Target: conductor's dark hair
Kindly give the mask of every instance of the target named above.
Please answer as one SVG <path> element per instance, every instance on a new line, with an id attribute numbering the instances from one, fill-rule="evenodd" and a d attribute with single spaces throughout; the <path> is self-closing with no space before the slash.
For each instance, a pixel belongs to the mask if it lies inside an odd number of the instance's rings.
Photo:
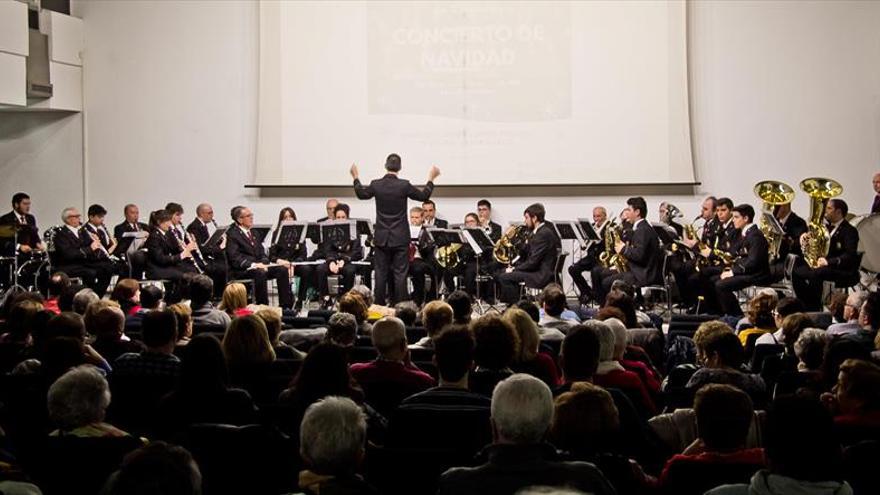
<path id="1" fill-rule="evenodd" d="M 716 208 L 719 207 L 725 207 L 728 209 L 732 210 L 734 207 L 733 203 L 731 199 L 726 197 L 722 197 L 717 200 L 716 204 Z"/>
<path id="2" fill-rule="evenodd" d="M 755 213 L 754 209 L 751 205 L 747 204 L 740 204 L 733 208 L 733 211 L 739 213 L 741 216 L 749 218 L 749 222 L 753 222 L 755 218 L 754 217 Z"/>
<path id="3" fill-rule="evenodd" d="M 15 206 L 21 203 L 23 200 L 30 199 L 30 196 L 26 193 L 22 192 L 18 192 L 13 195 L 12 200 L 12 205 Z"/>
<path id="4" fill-rule="evenodd" d="M 539 222 L 543 222 L 545 217 L 545 210 L 544 206 L 540 203 L 535 203 L 525 208 L 524 214 L 537 218 Z"/>
<path id="5" fill-rule="evenodd" d="M 344 211 L 346 215 L 346 217 L 350 217 L 350 206 L 344 203 L 338 203 L 336 207 L 334 209 L 334 216 L 339 211 Z"/>
<path id="6" fill-rule="evenodd" d="M 234 222 L 238 222 L 238 220 L 241 214 L 245 208 L 245 206 L 238 205 L 233 207 L 230 211 L 231 218 Z"/>
<path id="7" fill-rule="evenodd" d="M 157 210 L 151 213 L 150 218 L 150 224 L 153 226 L 157 226 L 163 222 L 171 220 L 171 213 L 164 209 L 162 210 Z"/>
<path id="8" fill-rule="evenodd" d="M 166 210 L 173 215 L 176 214 L 183 214 L 184 210 L 182 206 L 178 203 L 173 202 L 169 202 L 165 207 L 165 211 Z"/>
<path id="9" fill-rule="evenodd" d="M 394 172 L 399 172 L 401 169 L 401 157 L 396 154 L 389 154 L 386 160 L 385 167 L 387 171 Z"/>
<path id="10" fill-rule="evenodd" d="M 482 206 L 484 206 L 490 209 L 492 208 L 491 202 L 486 199 L 482 199 L 477 202 L 477 206 L 478 208 Z"/>
<path id="11" fill-rule="evenodd" d="M 838 198 L 834 198 L 829 200 L 829 202 L 833 208 L 840 210 L 842 214 L 845 218 L 848 213 L 848 207 L 847 203 L 843 200 Z"/>
<path id="12" fill-rule="evenodd" d="M 92 216 L 104 216 L 107 214 L 107 210 L 99 204 L 94 204 L 89 206 L 87 212 L 87 216 L 91 217 Z"/>
<path id="13" fill-rule="evenodd" d="M 639 218 L 645 218 L 647 213 L 647 207 L 646 202 L 643 197 L 632 197 L 627 200 L 627 205 L 631 207 L 634 210 L 639 210 Z"/>

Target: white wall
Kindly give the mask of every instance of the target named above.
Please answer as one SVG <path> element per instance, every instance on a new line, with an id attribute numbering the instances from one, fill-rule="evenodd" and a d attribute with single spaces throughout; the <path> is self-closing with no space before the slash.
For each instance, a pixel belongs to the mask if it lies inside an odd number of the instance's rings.
<path id="1" fill-rule="evenodd" d="M 190 212 L 199 201 L 210 200 L 219 213 L 238 203 L 253 205 L 259 221 L 271 221 L 280 206 L 291 204 L 304 219 L 322 215 L 324 191 L 310 191 L 310 197 L 282 197 L 241 187 L 252 180 L 256 136 L 258 19 L 256 1 L 136 1 L 114 2 L 75 0 L 73 13 L 85 20 L 84 83 L 88 181 L 86 202 L 101 202 L 116 216 L 125 202 L 136 201 L 143 211 L 159 207 L 169 200 L 181 201 Z M 770 177 L 794 184 L 807 175 L 826 175 L 843 182 L 846 198 L 855 212 L 865 212 L 872 198 L 870 177 L 880 162 L 880 29 L 880 2 L 753 2 L 703 1 L 690 4 L 691 104 L 696 174 L 703 184 L 696 196 L 664 196 L 694 216 L 700 195 L 711 193 L 755 203 L 750 187 L 757 181 Z M 589 206 L 602 202 L 619 211 L 627 191 L 599 191 L 604 197 L 565 196 L 536 189 L 523 196 L 490 196 L 501 220 L 517 219 L 525 205 L 537 199 L 546 204 L 551 219 L 587 215 Z M 437 198 L 441 215 L 456 220 L 474 208 L 474 201 L 485 192 L 454 192 L 454 198 L 439 190 Z M 34 174 L 15 185 L 30 191 L 39 205 L 55 192 L 43 185 L 46 177 Z M 404 162 L 406 175 L 420 179 L 429 165 Z M 378 174 L 382 156 L 372 164 L 361 164 L 364 176 Z M 355 203 L 355 216 L 372 215 L 372 203 Z M 800 193 L 794 207 L 805 214 L 807 202 Z M 8 168 L 8 158 L 0 147 L 0 171 Z M 652 212 L 661 195 L 647 195 Z M 67 165 L 67 158 L 57 154 L 55 161 Z"/>

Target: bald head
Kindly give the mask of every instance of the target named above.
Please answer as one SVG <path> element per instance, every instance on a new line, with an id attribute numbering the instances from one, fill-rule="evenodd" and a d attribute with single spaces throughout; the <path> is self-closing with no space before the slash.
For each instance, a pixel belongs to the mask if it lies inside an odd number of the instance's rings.
<path id="1" fill-rule="evenodd" d="M 213 209 L 211 205 L 207 203 L 202 203 L 197 206 L 196 210 L 196 214 L 198 218 L 204 222 L 208 222 L 212 221 L 214 217 L 214 213 Z"/>
<path id="2" fill-rule="evenodd" d="M 373 326 L 372 331 L 372 343 L 382 357 L 391 360 L 399 360 L 403 358 L 406 348 L 406 342 L 405 325 L 401 319 L 394 317 L 385 317 L 376 322 Z"/>
<path id="3" fill-rule="evenodd" d="M 332 219 L 335 218 L 335 210 L 339 203 L 337 199 L 332 198 L 327 200 L 325 207 L 326 209 L 328 218 Z"/>

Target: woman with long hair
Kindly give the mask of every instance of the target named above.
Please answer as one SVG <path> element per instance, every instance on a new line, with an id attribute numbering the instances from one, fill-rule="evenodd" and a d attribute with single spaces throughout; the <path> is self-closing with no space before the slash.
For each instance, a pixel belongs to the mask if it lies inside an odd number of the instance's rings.
<path id="1" fill-rule="evenodd" d="M 306 242 L 300 242 L 300 239 L 292 239 L 281 235 L 282 223 L 297 220 L 296 212 L 290 207 L 285 207 L 280 210 L 277 222 L 272 235 L 269 255 L 271 259 L 283 259 L 289 262 L 293 263 L 290 268 L 291 281 L 294 276 L 299 277 L 296 308 L 300 308 L 306 299 L 308 288 L 315 288 L 315 265 L 293 265 L 293 264 L 306 261 L 308 257 Z"/>

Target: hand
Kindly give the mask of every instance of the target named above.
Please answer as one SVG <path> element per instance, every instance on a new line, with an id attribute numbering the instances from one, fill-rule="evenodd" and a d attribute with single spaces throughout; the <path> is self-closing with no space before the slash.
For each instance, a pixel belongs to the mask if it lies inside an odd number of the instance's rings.
<path id="1" fill-rule="evenodd" d="M 510 273 L 514 271 L 514 267 L 510 266 L 509 266 L 505 269 L 505 273 Z"/>
<path id="2" fill-rule="evenodd" d="M 330 271 L 334 274 L 338 274 L 339 270 L 339 265 L 334 261 L 335 262 L 330 262 L 329 267 Z"/>
<path id="3" fill-rule="evenodd" d="M 688 237 L 684 237 L 683 236 L 682 241 L 687 247 L 692 248 L 696 245 L 697 241 Z"/>
<path id="4" fill-rule="evenodd" d="M 280 259 L 276 260 L 277 265 L 278 264 L 285 267 L 290 267 L 291 265 L 292 264 L 288 261 L 283 259 Z"/>
<path id="5" fill-rule="evenodd" d="M 436 165 L 432 165 L 431 169 L 429 170 L 428 179 L 429 182 L 433 182 L 440 174 L 440 170 L 439 169 Z"/>
<path id="6" fill-rule="evenodd" d="M 219 245 L 219 249 L 224 250 L 225 250 L 227 239 L 226 233 L 221 236 L 221 240 Z"/>
<path id="7" fill-rule="evenodd" d="M 826 408 L 831 414 L 836 415 L 838 411 L 838 402 L 835 393 L 825 392 L 820 395 L 820 401 Z"/>
<path id="8" fill-rule="evenodd" d="M 188 249 L 184 249 L 180 254 L 180 258 L 183 259 L 187 259 L 192 258 L 192 254 Z"/>
<path id="9" fill-rule="evenodd" d="M 732 271 L 728 270 L 726 270 L 722 272 L 720 276 L 721 279 L 726 279 L 732 277 L 733 275 Z"/>
<path id="10" fill-rule="evenodd" d="M 826 267 L 828 266 L 828 262 L 826 258 L 822 257 L 822 258 L 817 259 L 817 266 L 820 267 Z"/>
<path id="11" fill-rule="evenodd" d="M 101 244 L 100 240 L 96 239 L 94 239 L 90 245 L 90 249 L 93 251 L 97 251 L 101 248 Z"/>
<path id="12" fill-rule="evenodd" d="M 618 240 L 615 244 L 615 252 L 619 254 L 622 252 L 625 246 L 625 242 L 624 244 L 623 242 Z"/>
<path id="13" fill-rule="evenodd" d="M 705 452 L 705 443 L 701 438 L 697 438 L 689 445 L 685 449 L 681 454 L 688 455 L 697 455 Z"/>
<path id="14" fill-rule="evenodd" d="M 700 252 L 701 255 L 706 258 L 709 258 L 711 254 L 711 249 L 707 247 L 704 248 L 700 250 Z"/>
<path id="15" fill-rule="evenodd" d="M 23 253 L 29 253 L 32 251 L 31 247 L 25 244 L 21 244 L 19 247 L 20 251 Z"/>
<path id="16" fill-rule="evenodd" d="M 353 179 L 356 180 L 359 178 L 359 173 L 357 165 L 353 163 L 350 169 L 350 173 Z"/>
<path id="17" fill-rule="evenodd" d="M 268 266 L 266 264 L 262 263 L 256 263 L 254 266 L 254 268 L 259 270 L 266 271 L 268 270 Z"/>

